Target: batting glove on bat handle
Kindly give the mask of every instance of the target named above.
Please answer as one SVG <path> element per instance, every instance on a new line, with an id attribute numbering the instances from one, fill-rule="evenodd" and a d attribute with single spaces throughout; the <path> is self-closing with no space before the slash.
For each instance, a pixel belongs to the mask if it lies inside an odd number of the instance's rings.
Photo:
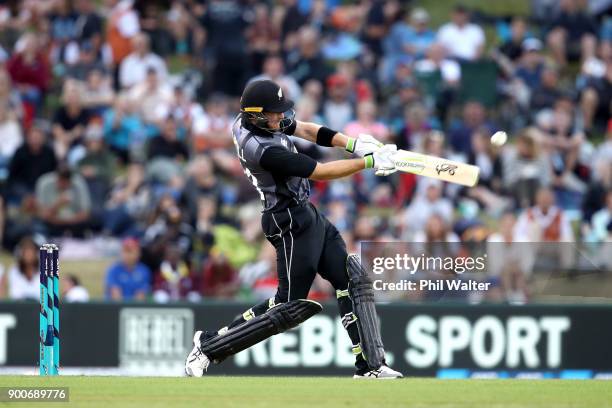
<path id="1" fill-rule="evenodd" d="M 373 168 L 376 170 L 375 175 L 380 176 L 386 176 L 391 174 L 397 171 L 391 157 L 397 150 L 396 145 L 392 144 L 388 144 L 379 149 L 379 150 L 365 156 L 364 157 L 366 164 L 366 168 Z"/>
<path id="2" fill-rule="evenodd" d="M 361 133 L 363 134 L 359 134 L 358 138 L 348 138 L 347 144 L 345 149 L 349 152 L 357 155 L 363 157 L 368 154 L 374 153 L 385 145 L 379 141 L 371 135 L 365 134 Z"/>

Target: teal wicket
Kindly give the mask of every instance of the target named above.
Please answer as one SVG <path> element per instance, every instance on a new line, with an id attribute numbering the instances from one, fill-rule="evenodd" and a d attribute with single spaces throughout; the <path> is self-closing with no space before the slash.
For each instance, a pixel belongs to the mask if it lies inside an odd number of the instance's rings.
<path id="1" fill-rule="evenodd" d="M 40 248 L 39 257 L 40 289 L 40 313 L 39 336 L 39 375 L 43 376 L 50 375 L 59 375 L 60 359 L 59 324 L 60 319 L 59 298 L 59 248 L 53 244 L 45 244 Z"/>

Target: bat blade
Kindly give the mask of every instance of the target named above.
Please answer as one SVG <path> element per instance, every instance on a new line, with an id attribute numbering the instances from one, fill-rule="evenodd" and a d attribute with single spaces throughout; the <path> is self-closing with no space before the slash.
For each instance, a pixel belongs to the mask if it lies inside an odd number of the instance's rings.
<path id="1" fill-rule="evenodd" d="M 397 170 L 422 176 L 434 178 L 445 181 L 470 187 L 475 186 L 478 181 L 480 169 L 476 166 L 468 164 L 437 157 L 404 150 L 399 150 L 391 157 Z"/>

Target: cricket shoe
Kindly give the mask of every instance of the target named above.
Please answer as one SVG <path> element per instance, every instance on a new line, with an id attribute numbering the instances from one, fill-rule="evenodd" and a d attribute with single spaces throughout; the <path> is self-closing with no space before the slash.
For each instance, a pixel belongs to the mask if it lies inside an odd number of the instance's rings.
<path id="1" fill-rule="evenodd" d="M 185 363 L 185 372 L 187 376 L 194 377 L 202 377 L 204 373 L 207 369 L 210 363 L 209 358 L 202 352 L 201 345 L 201 340 L 202 331 L 196 331 L 193 338 L 193 342 L 194 346 L 192 350 L 188 356 Z"/>
<path id="2" fill-rule="evenodd" d="M 352 377 L 355 379 L 392 379 L 403 378 L 403 376 L 400 372 L 396 371 L 385 365 L 382 365 L 380 368 L 373 370 L 360 374 L 356 374 Z"/>

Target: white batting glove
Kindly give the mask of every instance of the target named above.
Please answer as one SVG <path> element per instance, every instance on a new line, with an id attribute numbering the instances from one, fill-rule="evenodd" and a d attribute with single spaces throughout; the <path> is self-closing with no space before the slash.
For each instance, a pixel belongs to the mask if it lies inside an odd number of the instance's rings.
<path id="1" fill-rule="evenodd" d="M 379 141 L 371 135 L 361 133 L 363 134 L 359 134 L 357 138 L 349 138 L 346 147 L 346 151 L 356 154 L 361 157 L 363 157 L 368 154 L 374 153 L 385 145 Z"/>
<path id="2" fill-rule="evenodd" d="M 375 168 L 375 175 L 380 176 L 387 176 L 397 171 L 391 156 L 397 151 L 397 146 L 394 144 L 387 144 L 371 154 L 367 154 L 364 158 L 366 161 L 366 168 Z"/>

